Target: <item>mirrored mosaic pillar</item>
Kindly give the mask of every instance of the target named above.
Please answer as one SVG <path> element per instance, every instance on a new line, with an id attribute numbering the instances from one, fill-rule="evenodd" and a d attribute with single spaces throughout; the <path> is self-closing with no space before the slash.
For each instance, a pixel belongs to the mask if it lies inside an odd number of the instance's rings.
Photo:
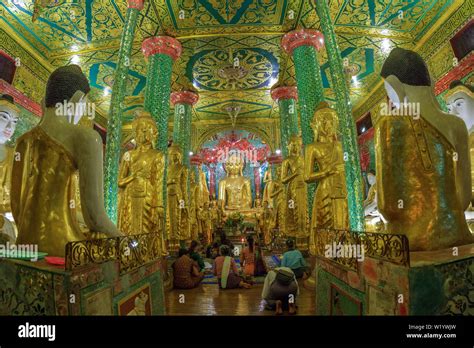
<path id="1" fill-rule="evenodd" d="M 297 108 L 296 103 L 298 99 L 297 87 L 292 86 L 283 86 L 275 88 L 271 92 L 272 99 L 278 102 L 280 115 L 280 134 L 281 150 L 284 157 L 286 158 L 288 151 L 287 147 L 288 141 L 292 135 L 299 135 Z"/>
<path id="2" fill-rule="evenodd" d="M 158 136 L 156 148 L 165 154 L 165 163 L 163 185 L 163 203 L 166 208 L 167 202 L 167 167 L 168 129 L 168 121 L 170 110 L 171 79 L 173 62 L 181 55 L 182 47 L 179 41 L 171 37 L 165 36 L 156 36 L 144 40 L 142 44 L 142 49 L 143 53 L 148 60 L 147 76 L 147 80 L 145 92 L 145 110 L 149 112 L 156 122 L 158 130 Z M 164 211 L 164 220 L 166 225 L 166 209 Z M 164 233 L 166 236 L 166 228 Z"/>
<path id="3" fill-rule="evenodd" d="M 115 73 L 108 119 L 104 169 L 104 190 L 106 210 L 109 217 L 114 223 L 117 223 L 117 218 L 118 176 L 122 135 L 122 120 L 124 105 L 123 105 L 127 84 L 127 78 L 130 65 L 130 57 L 137 24 L 138 13 L 143 9 L 144 4 L 144 0 L 129 0 L 127 13 L 123 29 L 120 47 L 118 53 L 118 60 Z"/>
<path id="4" fill-rule="evenodd" d="M 331 79 L 332 85 L 336 98 L 336 108 L 339 119 L 339 124 L 340 136 L 343 147 L 345 163 L 346 182 L 348 194 L 349 222 L 351 231 L 364 231 L 363 186 L 360 163 L 360 158 L 357 143 L 357 135 L 355 122 L 353 117 L 349 91 L 346 83 L 340 49 L 338 46 L 334 29 L 330 15 L 328 4 L 326 0 L 318 0 L 316 3 L 316 9 L 321 23 L 321 27 L 324 34 L 326 47 L 331 73 Z"/>
<path id="5" fill-rule="evenodd" d="M 314 112 L 318 104 L 324 100 L 324 95 L 322 79 L 318 59 L 317 52 L 322 48 L 324 43 L 323 36 L 319 31 L 310 29 L 302 29 L 289 32 L 283 36 L 281 45 L 286 52 L 293 56 L 295 67 L 301 127 L 303 144 L 306 145 L 313 142 L 313 134 L 310 125 Z"/>
<path id="6" fill-rule="evenodd" d="M 173 127 L 173 141 L 180 146 L 183 151 L 183 164 L 189 168 L 190 164 L 191 138 L 192 110 L 193 105 L 195 105 L 199 99 L 199 94 L 189 91 L 183 91 L 181 92 L 175 92 L 171 93 L 171 101 L 175 108 Z"/>

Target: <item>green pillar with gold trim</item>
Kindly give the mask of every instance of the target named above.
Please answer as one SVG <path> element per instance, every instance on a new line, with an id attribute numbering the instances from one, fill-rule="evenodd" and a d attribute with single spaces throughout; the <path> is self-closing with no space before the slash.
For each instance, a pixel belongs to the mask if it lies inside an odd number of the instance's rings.
<path id="1" fill-rule="evenodd" d="M 298 135 L 299 133 L 297 109 L 297 105 L 296 105 L 298 98 L 297 88 L 293 86 L 283 86 L 275 88 L 271 92 L 272 99 L 278 102 L 280 115 L 280 128 L 281 150 L 284 158 L 286 158 L 288 153 L 288 141 L 292 135 Z"/>
<path id="2" fill-rule="evenodd" d="M 175 108 L 173 127 L 173 142 L 180 145 L 183 152 L 183 164 L 189 168 L 190 164 L 191 138 L 192 108 L 196 104 L 199 99 L 199 94 L 189 91 L 182 91 L 180 92 L 173 92 L 171 95 L 171 101 Z"/>
<path id="3" fill-rule="evenodd" d="M 324 38 L 331 74 L 332 87 L 335 93 L 337 103 L 336 108 L 339 119 L 339 129 L 344 153 L 345 165 L 346 183 L 348 195 L 349 221 L 351 231 L 365 231 L 363 200 L 363 185 L 357 141 L 357 135 L 355 122 L 353 117 L 349 91 L 346 83 L 340 49 L 339 50 L 334 29 L 331 18 L 327 0 L 316 0 L 316 6 L 317 13 L 320 19 L 321 27 L 324 34 Z"/>
<path id="4" fill-rule="evenodd" d="M 104 169 L 104 190 L 106 210 L 109 217 L 114 223 L 117 223 L 118 187 L 118 177 L 122 135 L 122 120 L 127 79 L 130 63 L 131 50 L 135 35 L 135 31 L 139 12 L 144 8 L 144 0 L 129 0 L 127 13 L 123 29 L 120 47 L 118 53 L 118 60 L 115 72 L 109 115 L 107 126 L 107 132 Z"/>
<path id="5" fill-rule="evenodd" d="M 145 110 L 151 114 L 157 124 L 158 132 L 158 136 L 156 148 L 164 153 L 166 158 L 165 163 L 163 185 L 163 206 L 167 207 L 167 167 L 168 129 L 168 122 L 170 110 L 171 79 L 173 62 L 182 54 L 182 47 L 179 41 L 174 38 L 166 36 L 157 36 L 145 39 L 142 44 L 142 49 L 144 56 L 148 59 L 147 82 L 145 92 Z M 166 227 L 166 208 L 164 209 L 164 219 Z M 167 240 L 165 227 L 164 234 Z"/>

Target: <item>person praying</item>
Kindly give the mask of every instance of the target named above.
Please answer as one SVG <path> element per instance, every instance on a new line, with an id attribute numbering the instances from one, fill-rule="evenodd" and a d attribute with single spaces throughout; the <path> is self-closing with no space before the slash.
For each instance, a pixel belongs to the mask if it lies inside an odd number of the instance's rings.
<path id="1" fill-rule="evenodd" d="M 172 266 L 173 270 L 173 276 L 174 288 L 181 289 L 191 289 L 197 287 L 204 277 L 203 273 L 199 271 L 199 266 L 188 254 L 188 250 L 183 248 L 179 250 L 179 255 L 178 259 L 174 262 Z"/>
<path id="2" fill-rule="evenodd" d="M 307 267 L 306 262 L 301 252 L 295 248 L 294 241 L 295 240 L 289 239 L 286 242 L 288 251 L 284 253 L 282 259 L 281 263 L 281 267 L 287 267 L 291 269 L 295 275 L 297 279 L 303 278 L 306 279 L 307 277 Z"/>
<path id="3" fill-rule="evenodd" d="M 222 245 L 220 248 L 220 256 L 217 257 L 214 262 L 214 275 L 217 276 L 219 285 L 221 289 L 243 288 L 248 289 L 252 287 L 249 283 L 245 282 L 243 278 L 239 276 L 239 272 L 234 258 L 230 256 L 231 252 L 230 248 L 226 245 Z"/>

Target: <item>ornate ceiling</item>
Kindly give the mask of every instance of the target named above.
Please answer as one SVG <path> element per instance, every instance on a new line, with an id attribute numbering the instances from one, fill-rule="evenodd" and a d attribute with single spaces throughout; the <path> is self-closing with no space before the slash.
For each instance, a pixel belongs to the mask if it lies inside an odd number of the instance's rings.
<path id="1" fill-rule="evenodd" d="M 256 118 L 273 118 L 279 114 L 270 95 L 270 89 L 275 83 L 295 85 L 293 61 L 279 47 L 283 33 L 296 28 L 320 28 L 313 1 L 303 0 L 148 0 L 140 14 L 129 75 L 128 88 L 129 112 L 143 104 L 143 93 L 146 82 L 146 63 L 140 48 L 144 38 L 155 35 L 170 35 L 179 39 L 184 49 L 182 55 L 173 66 L 172 90 L 194 89 L 200 93 L 200 101 L 194 106 L 194 116 L 197 121 L 210 120 L 222 120 L 228 118 L 226 107 L 229 103 L 238 103 L 241 107 L 240 116 L 250 122 Z M 53 66 L 77 62 L 87 72 L 93 89 L 92 96 L 103 113 L 107 113 L 121 33 L 127 6 L 125 0 L 53 0 L 36 21 L 32 22 L 33 0 L 3 0 L 0 4 L 0 24 L 21 39 Z M 385 56 L 395 45 L 413 49 L 441 17 L 456 10 L 463 2 L 452 0 L 329 0 L 332 16 L 345 65 L 353 71 L 354 77 L 350 80 L 353 105 L 360 103 L 380 81 L 378 74 Z M 331 79 L 324 49 L 319 56 L 326 97 L 332 100 Z M 230 78 L 226 68 L 235 57 L 239 58 L 241 69 Z"/>

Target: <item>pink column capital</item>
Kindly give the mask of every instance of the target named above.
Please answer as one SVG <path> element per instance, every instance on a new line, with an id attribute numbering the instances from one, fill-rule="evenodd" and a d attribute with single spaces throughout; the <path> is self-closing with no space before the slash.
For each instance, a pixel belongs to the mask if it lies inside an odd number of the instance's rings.
<path id="1" fill-rule="evenodd" d="M 271 90 L 271 95 L 272 99 L 278 102 L 281 99 L 293 99 L 297 100 L 298 98 L 297 86 L 282 86 L 278 87 Z"/>
<path id="2" fill-rule="evenodd" d="M 312 46 L 319 51 L 324 45 L 324 35 L 320 32 L 316 30 L 312 29 L 297 29 L 289 32 L 284 35 L 281 44 L 286 53 L 291 54 L 295 48 L 302 46 Z"/>
<path id="3" fill-rule="evenodd" d="M 146 0 L 128 0 L 128 8 L 132 9 L 136 9 L 140 11 L 144 8 L 144 1 Z"/>
<path id="4" fill-rule="evenodd" d="M 196 93 L 191 91 L 181 91 L 179 92 L 172 92 L 170 98 L 173 105 L 175 105 L 179 103 L 184 104 L 195 105 L 198 101 L 200 96 Z"/>
<path id="5" fill-rule="evenodd" d="M 181 56 L 182 50 L 182 46 L 180 42 L 176 39 L 172 37 L 166 36 L 157 36 L 155 37 L 150 37 L 144 40 L 142 44 L 142 51 L 146 58 L 156 54 L 165 54 L 170 56 L 174 61 Z"/>

